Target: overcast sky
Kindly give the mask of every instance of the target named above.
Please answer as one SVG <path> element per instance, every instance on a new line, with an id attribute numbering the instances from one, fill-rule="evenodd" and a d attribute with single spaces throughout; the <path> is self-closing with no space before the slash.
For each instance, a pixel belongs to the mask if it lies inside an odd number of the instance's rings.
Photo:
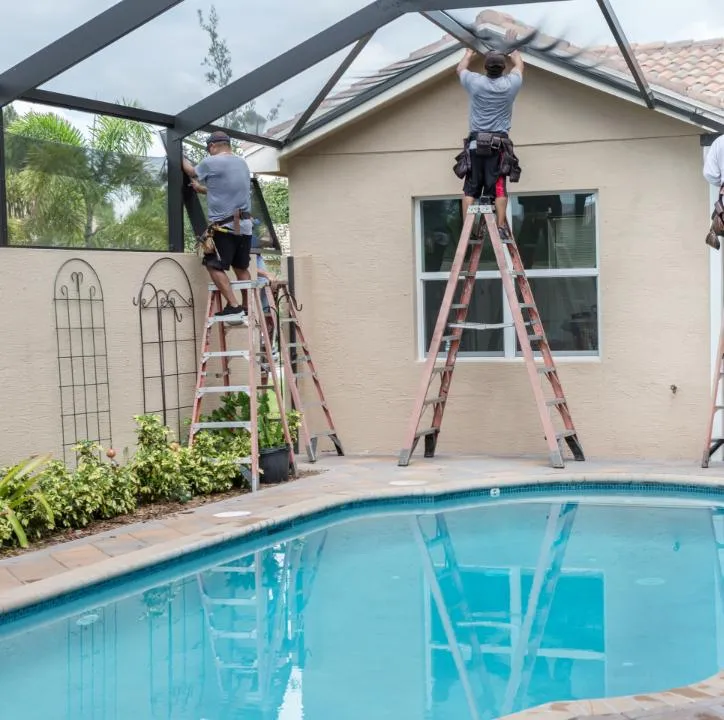
<path id="1" fill-rule="evenodd" d="M 147 108 L 174 114 L 210 93 L 201 64 L 209 43 L 198 22 L 197 10 L 208 13 L 212 0 L 185 0 L 181 4 L 135 32 L 48 83 L 44 88 L 109 101 L 134 100 Z M 231 51 L 234 77 L 239 77 L 367 4 L 370 0 L 213 0 Z M 0 68 L 5 69 L 113 4 L 115 0 L 24 0 L 18 2 L 0 1 Z M 611 0 L 630 40 L 636 42 L 724 37 L 724 0 Z M 580 43 L 605 44 L 613 41 L 594 0 L 569 0 L 537 5 L 517 5 L 496 8 L 555 35 Z M 345 82 L 402 58 L 417 48 L 441 37 L 441 31 L 419 15 L 406 16 L 379 31 L 349 71 Z M 283 99 L 282 117 L 290 117 L 305 107 L 345 55 L 340 53 L 257 100 L 262 113 Z M 451 10 L 451 14 L 466 21 L 474 20 L 477 10 Z"/>

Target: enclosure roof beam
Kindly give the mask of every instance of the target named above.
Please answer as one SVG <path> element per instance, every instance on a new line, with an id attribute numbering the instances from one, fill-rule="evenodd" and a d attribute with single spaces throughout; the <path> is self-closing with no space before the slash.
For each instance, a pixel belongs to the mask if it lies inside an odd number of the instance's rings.
<path id="1" fill-rule="evenodd" d="M 597 0 L 597 3 L 613 35 L 627 65 L 635 81 L 641 96 L 649 109 L 654 109 L 655 105 L 655 97 L 647 81 L 644 73 L 636 58 L 634 53 L 622 27 L 609 0 Z"/>
<path id="2" fill-rule="evenodd" d="M 431 11 L 419 13 L 424 17 L 465 46 L 473 50 L 481 55 L 485 55 L 490 49 L 483 44 L 473 33 L 444 11 Z"/>
<path id="3" fill-rule="evenodd" d="M 6 105 L 30 90 L 38 87 L 180 3 L 183 0 L 122 0 L 111 7 L 35 53 L 0 75 L 0 107 Z"/>
<path id="4" fill-rule="evenodd" d="M 323 60 L 409 12 L 440 10 L 449 4 L 450 0 L 377 0 L 224 87 L 186 109 L 176 116 L 176 129 L 183 135 L 190 134 L 228 114 Z M 476 8 L 520 4 L 520 0 L 456 0 L 456 8 Z M 541 3 L 551 0 L 523 0 L 529 3 Z"/>
<path id="5" fill-rule="evenodd" d="M 340 65 L 307 108 L 300 116 L 285 139 L 285 144 L 292 142 L 307 122 L 323 102 L 367 44 L 373 36 L 372 32 L 359 40 L 348 54 Z"/>

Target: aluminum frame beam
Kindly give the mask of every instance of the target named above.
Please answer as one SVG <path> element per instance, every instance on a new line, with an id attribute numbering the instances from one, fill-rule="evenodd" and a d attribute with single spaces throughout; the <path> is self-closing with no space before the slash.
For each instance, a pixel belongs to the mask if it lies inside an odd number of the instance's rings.
<path id="1" fill-rule="evenodd" d="M 5 138 L 3 108 L 0 106 L 0 247 L 9 245 L 8 210 L 6 188 Z"/>
<path id="2" fill-rule="evenodd" d="M 184 0 L 122 0 L 116 4 L 25 59 L 0 75 L 0 108 L 32 89 L 36 88 L 177 5 Z"/>
<path id="3" fill-rule="evenodd" d="M 179 113 L 176 117 L 175 128 L 184 135 L 189 135 L 260 96 L 291 78 L 380 28 L 407 13 L 442 9 L 449 4 L 449 0 L 377 0 L 372 3 L 243 76 Z M 455 0 L 458 8 L 477 8 L 520 4 L 520 0 Z M 532 4 L 547 2 L 551 0 L 522 0 Z"/>
<path id="4" fill-rule="evenodd" d="M 312 116 L 362 51 L 373 36 L 372 32 L 359 40 L 340 65 L 307 108 L 300 116 L 285 139 L 284 143 L 285 145 L 293 141 L 307 122 Z"/>
<path id="5" fill-rule="evenodd" d="M 638 87 L 642 98 L 649 109 L 654 109 L 656 102 L 655 97 L 647 81 L 644 73 L 636 58 L 634 53 L 622 27 L 609 1 L 610 0 L 596 0 L 597 3 L 612 33 L 628 67 Z"/>

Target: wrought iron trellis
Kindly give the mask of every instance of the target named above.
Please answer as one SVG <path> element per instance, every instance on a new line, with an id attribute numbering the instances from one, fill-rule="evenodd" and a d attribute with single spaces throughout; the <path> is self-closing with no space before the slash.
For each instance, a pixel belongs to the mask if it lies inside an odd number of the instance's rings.
<path id="1" fill-rule="evenodd" d="M 145 274 L 137 296 L 133 300 L 133 304 L 138 307 L 141 349 L 141 364 L 144 414 L 160 414 L 164 423 L 175 430 L 177 438 L 182 439 L 185 411 L 191 411 L 197 370 L 197 340 L 193 293 L 188 276 L 181 265 L 174 259 L 166 257 L 154 262 Z M 178 281 L 182 283 L 181 290 L 167 285 L 177 285 Z M 174 276 L 174 283 L 163 282 Z"/>
<path id="2" fill-rule="evenodd" d="M 57 272 L 54 283 L 54 306 L 59 382 L 62 443 L 64 460 L 68 462 L 68 452 L 79 440 L 91 440 L 106 446 L 112 445 L 111 411 L 103 292 L 99 278 L 92 266 L 83 259 L 74 258 L 63 263 Z"/>

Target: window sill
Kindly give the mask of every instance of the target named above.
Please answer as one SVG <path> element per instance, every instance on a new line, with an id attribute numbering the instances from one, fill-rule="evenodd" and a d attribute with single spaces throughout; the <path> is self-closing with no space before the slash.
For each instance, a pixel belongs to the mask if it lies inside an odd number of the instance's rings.
<path id="1" fill-rule="evenodd" d="M 455 364 L 524 364 L 524 358 L 520 357 L 513 358 L 497 356 L 495 357 L 458 357 Z M 553 359 L 556 364 L 572 364 L 576 363 L 587 364 L 599 364 L 601 361 L 601 355 L 595 355 L 578 356 L 572 355 L 557 355 L 553 354 Z M 427 361 L 425 357 L 416 359 L 416 364 L 423 364 Z"/>

